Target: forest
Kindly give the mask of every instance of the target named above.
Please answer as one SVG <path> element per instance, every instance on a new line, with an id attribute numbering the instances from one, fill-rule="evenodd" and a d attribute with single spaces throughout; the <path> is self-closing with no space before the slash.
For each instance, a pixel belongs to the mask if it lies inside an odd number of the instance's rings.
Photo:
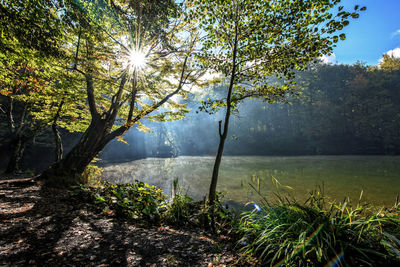
<path id="1" fill-rule="evenodd" d="M 394 266 L 400 262 L 400 220 L 398 156 L 400 149 L 400 58 L 386 53 L 377 65 L 325 63 L 322 59 L 348 38 L 343 31 L 367 12 L 367 7 L 358 5 L 349 8 L 338 0 L 271 1 L 229 0 L 165 0 L 6 0 L 0 2 L 0 155 L 0 265 L 13 266 L 95 265 L 108 266 L 253 266 Z M 351 195 L 341 198 L 325 195 L 324 180 L 319 172 L 328 163 L 340 164 L 344 176 L 325 192 L 341 191 L 340 186 L 353 188 L 360 195 L 358 199 Z M 294 160 L 324 163 L 313 167 L 316 181 L 295 175 L 307 173 L 307 167 L 292 164 Z M 374 203 L 386 203 L 382 208 L 363 201 L 363 193 L 375 192 L 373 186 L 386 193 L 373 196 Z M 194 197 L 184 185 L 182 176 L 196 189 L 207 186 L 202 199 Z M 364 177 L 357 163 L 383 163 Z M 247 201 L 230 198 L 228 193 L 246 196 Z M 175 166 L 184 166 L 178 175 L 170 169 Z M 113 174 L 127 183 L 115 182 Z M 328 172 L 342 173 L 329 167 Z"/>
<path id="2" fill-rule="evenodd" d="M 256 99 L 249 99 L 240 105 L 240 113 L 232 119 L 230 138 L 225 151 L 225 155 L 398 155 L 400 150 L 399 115 L 399 79 L 400 61 L 387 59 L 378 67 L 359 64 L 351 65 L 330 65 L 319 63 L 312 66 L 306 71 L 297 75 L 296 80 L 301 87 L 297 96 L 289 100 L 290 104 L 282 103 L 269 104 Z M 179 120 L 160 123 L 147 120 L 143 123 L 150 130 L 133 129 L 123 136 L 127 143 L 116 140 L 110 143 L 98 157 L 105 162 L 120 162 L 149 157 L 175 157 L 181 155 L 213 155 L 218 136 L 216 131 L 212 131 L 209 127 L 217 129 L 219 112 L 215 116 L 199 111 L 200 103 L 208 98 L 217 99 L 224 87 L 210 87 L 206 93 L 195 93 L 184 102 L 189 110 L 185 117 Z M 23 168 L 39 172 L 54 161 L 54 152 L 56 145 L 51 127 L 38 134 L 34 143 L 26 143 L 26 151 L 20 163 Z M 61 129 L 60 138 L 66 153 L 79 138 L 81 133 L 72 133 Z M 2 166 L 5 170 L 10 155 L 7 151 L 7 145 L 2 144 Z M 7 121 L 6 114 L 2 113 L 2 124 Z M 2 138 L 6 139 L 8 133 L 4 131 Z M 199 139 L 203 140 L 201 144 L 196 144 Z M 21 114 L 16 113 L 15 117 L 19 118 Z M 37 160 L 39 154 L 41 161 Z"/>
<path id="3" fill-rule="evenodd" d="M 310 69 L 297 75 L 296 80 L 300 87 L 299 95 L 289 100 L 289 104 L 281 103 L 269 104 L 256 99 L 250 99 L 240 105 L 238 115 L 233 117 L 230 131 L 231 137 L 224 152 L 228 155 L 398 155 L 400 150 L 399 116 L 400 112 L 398 105 L 399 97 L 399 77 L 400 61 L 387 59 L 378 68 L 360 64 L 350 65 L 329 65 L 320 63 L 310 66 Z M 209 98 L 218 98 L 220 88 L 215 87 L 205 94 L 192 97 L 196 100 L 187 100 L 190 111 L 184 119 L 161 124 L 155 123 L 146 123 L 152 133 L 144 133 L 137 131 L 127 134 L 125 138 L 131 146 L 115 142 L 105 149 L 100 157 L 107 161 L 117 160 L 121 161 L 153 156 L 204 155 L 213 155 L 217 137 L 218 114 L 215 116 L 199 112 L 200 101 Z M 215 132 L 209 129 L 214 126 Z M 197 140 L 202 140 L 200 145 Z"/>

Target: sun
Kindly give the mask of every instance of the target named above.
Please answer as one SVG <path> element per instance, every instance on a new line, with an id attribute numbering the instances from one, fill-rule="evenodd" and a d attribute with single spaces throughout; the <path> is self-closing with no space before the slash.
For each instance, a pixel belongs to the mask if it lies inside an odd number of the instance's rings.
<path id="1" fill-rule="evenodd" d="M 145 53 L 138 51 L 133 50 L 133 51 L 130 52 L 129 59 L 129 64 L 132 68 L 137 69 L 142 69 L 145 67 L 147 62 Z"/>

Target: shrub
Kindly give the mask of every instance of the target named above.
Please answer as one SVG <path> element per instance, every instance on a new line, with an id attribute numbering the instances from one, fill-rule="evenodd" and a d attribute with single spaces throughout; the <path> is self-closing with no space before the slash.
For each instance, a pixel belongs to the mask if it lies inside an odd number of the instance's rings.
<path id="1" fill-rule="evenodd" d="M 116 216 L 138 220 L 142 220 L 142 222 L 153 223 L 158 223 L 160 220 L 160 213 L 166 210 L 166 206 L 165 202 L 166 196 L 163 194 L 161 189 L 154 186 L 151 186 L 146 183 L 136 181 L 133 183 L 118 185 L 114 185 L 107 182 L 100 183 L 99 187 L 82 187 L 85 191 L 89 191 L 97 204 L 103 206 L 104 210 L 109 213 L 115 213 Z"/>

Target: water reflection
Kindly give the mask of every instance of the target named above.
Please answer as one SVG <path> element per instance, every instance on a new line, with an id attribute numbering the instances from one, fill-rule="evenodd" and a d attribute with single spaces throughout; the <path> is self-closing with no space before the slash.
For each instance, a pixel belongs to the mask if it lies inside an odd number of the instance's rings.
<path id="1" fill-rule="evenodd" d="M 227 199 L 244 203 L 258 199 L 257 191 L 268 199 L 273 199 L 277 190 L 272 177 L 276 179 L 280 185 L 279 191 L 293 195 L 296 199 L 305 200 L 308 192 L 316 188 L 316 186 L 324 184 L 326 194 L 332 199 L 342 200 L 347 196 L 357 201 L 362 189 L 364 193 L 363 199 L 370 203 L 378 205 L 393 205 L 396 195 L 400 193 L 400 157 L 374 156 L 318 156 L 284 157 L 244 156 L 225 156 L 222 163 L 219 180 L 218 190 L 224 192 Z M 178 177 L 180 186 L 186 192 L 197 199 L 202 199 L 208 191 L 214 157 L 195 157 L 183 156 L 176 158 L 150 158 L 124 163 L 107 166 L 104 173 L 105 180 L 115 183 L 127 183 L 138 179 L 161 187 L 166 192 L 170 192 L 173 180 Z"/>

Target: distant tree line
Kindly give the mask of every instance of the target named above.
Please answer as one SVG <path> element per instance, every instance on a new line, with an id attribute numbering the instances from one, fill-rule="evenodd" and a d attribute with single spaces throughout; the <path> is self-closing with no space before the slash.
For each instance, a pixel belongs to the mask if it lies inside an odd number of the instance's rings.
<path id="1" fill-rule="evenodd" d="M 258 100 L 248 100 L 240 105 L 240 113 L 232 119 L 231 134 L 225 151 L 225 155 L 311 155 L 328 154 L 395 155 L 400 154 L 400 97 L 400 60 L 385 56 L 383 61 L 378 67 L 369 67 L 359 63 L 352 65 L 334 65 L 318 64 L 311 66 L 308 71 L 297 74 L 297 85 L 302 88 L 300 95 L 292 100 L 290 105 L 282 103 L 269 104 Z M 150 156 L 193 155 L 214 155 L 218 137 L 215 131 L 219 117 L 195 112 L 198 108 L 198 102 L 190 101 L 189 106 L 193 109 L 185 119 L 178 121 L 148 125 L 154 133 L 150 134 L 135 131 L 126 137 L 129 143 L 133 135 L 141 142 L 127 148 L 124 144 L 116 144 L 105 149 L 103 155 L 107 160 L 118 159 L 121 152 L 124 159 Z M 201 99 L 218 98 L 220 88 L 216 87 Z M 113 151 L 117 145 L 118 154 Z"/>
<path id="2" fill-rule="evenodd" d="M 279 104 L 269 105 L 254 101 L 241 116 L 247 119 L 237 121 L 234 125 L 234 132 L 239 138 L 236 151 L 235 146 L 230 146 L 230 153 L 241 152 L 248 153 L 252 151 L 262 154 L 400 154 L 400 148 L 400 85 L 400 67 L 399 60 L 397 60 L 397 69 L 387 69 L 384 61 L 379 67 L 370 68 L 360 64 L 350 65 L 320 65 L 314 66 L 308 71 L 299 75 L 298 84 L 304 88 L 298 99 L 292 100 L 292 105 Z"/>

